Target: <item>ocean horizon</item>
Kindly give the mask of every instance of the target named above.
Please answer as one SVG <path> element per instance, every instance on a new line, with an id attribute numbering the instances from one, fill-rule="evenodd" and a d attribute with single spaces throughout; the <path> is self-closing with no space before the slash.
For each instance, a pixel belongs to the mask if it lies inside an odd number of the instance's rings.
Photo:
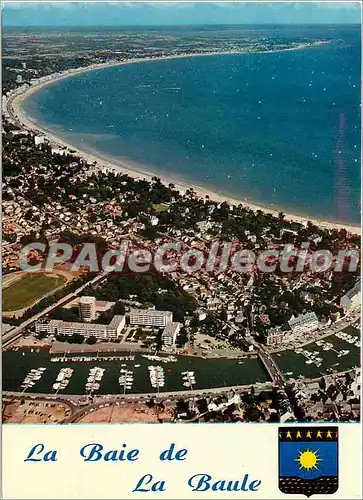
<path id="1" fill-rule="evenodd" d="M 295 50 L 265 53 L 213 55 L 138 62 L 80 73 L 45 87 L 27 98 L 23 106 L 25 113 L 43 127 L 75 147 L 136 165 L 152 174 L 203 187 L 221 194 L 272 209 L 323 220 L 359 225 L 360 216 L 360 27 L 309 28 L 310 39 L 326 40 L 330 43 Z M 285 36 L 294 36 L 294 27 Z M 274 30 L 266 28 L 270 37 Z"/>

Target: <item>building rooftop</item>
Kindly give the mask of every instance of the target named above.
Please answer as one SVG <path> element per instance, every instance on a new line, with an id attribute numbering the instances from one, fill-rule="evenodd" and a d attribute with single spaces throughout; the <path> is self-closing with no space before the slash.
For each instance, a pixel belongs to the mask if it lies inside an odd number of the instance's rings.
<path id="1" fill-rule="evenodd" d="M 307 312 L 307 313 L 299 315 L 296 317 L 292 317 L 288 322 L 289 326 L 293 329 L 296 326 L 307 324 L 311 323 L 312 322 L 318 321 L 318 319 L 315 313 L 316 312 Z"/>
<path id="2" fill-rule="evenodd" d="M 359 280 L 354 286 L 353 288 L 348 291 L 345 295 L 346 297 L 350 299 L 352 298 L 361 291 L 361 280 Z"/>
<path id="3" fill-rule="evenodd" d="M 125 320 L 125 316 L 123 315 L 115 315 L 109 324 L 108 327 L 112 328 L 116 328 L 115 329 Z"/>
<path id="4" fill-rule="evenodd" d="M 173 336 L 180 326 L 180 323 L 178 322 L 170 322 L 169 324 L 168 322 L 164 329 L 162 335 L 168 335 Z"/>
<path id="5" fill-rule="evenodd" d="M 138 309 L 132 308 L 130 311 L 130 315 L 148 315 L 153 316 L 168 317 L 172 317 L 172 312 L 170 311 L 164 311 L 153 309 Z"/>
<path id="6" fill-rule="evenodd" d="M 95 303 L 96 300 L 95 297 L 91 296 L 81 296 L 79 299 L 80 303 L 85 304 L 91 304 Z"/>
<path id="7" fill-rule="evenodd" d="M 86 330 L 94 329 L 95 330 L 104 330 L 105 328 L 116 329 L 124 319 L 124 315 L 115 315 L 111 321 L 108 325 L 102 324 L 93 323 L 75 322 L 68 322 L 60 320 L 52 320 L 48 323 L 53 327 L 74 328 Z"/>

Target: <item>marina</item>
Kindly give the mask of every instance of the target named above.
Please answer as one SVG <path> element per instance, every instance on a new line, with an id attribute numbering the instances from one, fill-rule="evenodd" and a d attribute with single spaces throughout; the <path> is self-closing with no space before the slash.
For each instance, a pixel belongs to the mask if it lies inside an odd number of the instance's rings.
<path id="1" fill-rule="evenodd" d="M 298 348 L 294 351 L 298 354 L 300 354 L 306 358 L 305 364 L 312 364 L 312 362 L 315 366 L 320 367 L 322 362 L 323 358 L 319 357 L 319 351 L 310 351 L 306 349 Z"/>
<path id="2" fill-rule="evenodd" d="M 61 368 L 72 368 L 74 371 L 68 385 L 62 390 L 63 394 L 87 394 L 86 384 L 90 375 L 90 369 L 96 367 L 102 367 L 105 371 L 97 394 L 119 394 L 124 392 L 129 393 L 145 393 L 157 391 L 157 387 L 152 387 L 150 381 L 149 366 L 159 366 L 164 369 L 164 385 L 159 383 L 159 392 L 180 391 L 187 389 L 184 383 L 182 372 L 194 372 L 196 380 L 193 389 L 207 389 L 267 382 L 269 378 L 263 366 L 258 358 L 245 358 L 243 364 L 239 364 L 238 359 L 221 358 L 217 359 L 206 359 L 190 356 L 168 356 L 160 355 L 161 358 L 170 360 L 165 362 L 147 359 L 139 353 L 120 361 L 103 353 L 87 362 L 79 362 L 79 354 L 75 356 L 67 355 L 63 361 L 54 362 L 46 349 L 40 349 L 38 353 L 29 349 L 4 351 L 3 355 L 4 373 L 3 384 L 4 390 L 13 391 L 19 391 L 24 378 L 31 368 L 42 365 L 47 368 L 46 374 L 31 387 L 31 392 L 44 393 L 54 393 L 53 385 Z M 133 381 L 121 378 L 127 371 L 132 373 Z"/>
<path id="3" fill-rule="evenodd" d="M 343 331 L 335 334 L 336 337 L 345 341 L 349 343 L 349 344 L 353 344 L 358 348 L 362 347 L 361 346 L 361 343 L 360 339 L 355 336 Z"/>
<path id="4" fill-rule="evenodd" d="M 287 350 L 273 355 L 273 357 L 281 369 L 288 378 L 303 376 L 314 378 L 336 371 L 344 371 L 356 366 L 360 366 L 360 332 L 357 328 L 350 326 L 337 333 L 294 350 Z"/>
<path id="5" fill-rule="evenodd" d="M 183 380 L 183 386 L 184 386 L 192 390 L 194 385 L 196 384 L 196 381 L 195 376 L 193 371 L 188 371 L 186 372 L 182 372 Z"/>
<path id="6" fill-rule="evenodd" d="M 56 379 L 56 381 L 52 386 L 54 390 L 58 393 L 58 391 L 63 390 L 68 386 L 69 382 L 70 379 L 74 371 L 73 369 L 69 368 L 62 368 L 59 373 Z"/>
<path id="7" fill-rule="evenodd" d="M 122 368 L 120 371 L 120 376 L 118 379 L 119 384 L 124 394 L 129 390 L 133 389 L 132 388 L 134 378 L 133 377 L 133 371 Z"/>
<path id="8" fill-rule="evenodd" d="M 90 369 L 88 378 L 87 379 L 87 383 L 85 384 L 85 388 L 87 393 L 90 394 L 99 390 L 100 388 L 100 381 L 102 380 L 105 370 L 106 369 L 98 367 L 94 367 Z"/>
<path id="9" fill-rule="evenodd" d="M 40 380 L 46 368 L 42 367 L 41 367 L 37 369 L 32 368 L 26 376 L 22 384 L 21 385 L 22 392 L 24 392 L 35 385 L 36 381 Z"/>
<path id="10" fill-rule="evenodd" d="M 148 366 L 150 382 L 152 387 L 156 389 L 159 394 L 160 389 L 164 387 L 165 385 L 164 369 L 160 366 L 154 366 L 150 365 L 152 366 Z"/>
<path id="11" fill-rule="evenodd" d="M 4 377 L 3 386 L 5 391 L 24 391 L 42 393 L 52 393 L 58 390 L 65 394 L 85 394 L 89 392 L 104 394 L 163 392 L 193 390 L 254 384 L 269 381 L 269 377 L 259 358 L 246 357 L 242 360 L 229 358 L 214 358 L 207 359 L 190 356 L 135 353 L 120 353 L 116 356 L 111 353 L 98 353 L 92 356 L 73 355 L 69 353 L 59 356 L 56 362 L 46 349 L 23 349 L 17 348 L 3 352 Z M 315 378 L 334 371 L 344 371 L 360 365 L 359 330 L 353 327 L 348 327 L 343 331 L 294 350 L 286 350 L 272 355 L 287 379 L 301 376 Z M 66 384 L 57 378 L 64 368 L 73 371 Z M 155 370 L 156 365 L 162 368 L 163 372 Z M 97 374 L 91 370 L 98 368 Z M 151 370 L 153 374 L 151 383 Z"/>
<path id="12" fill-rule="evenodd" d="M 156 355 L 142 354 L 142 357 L 151 361 L 163 362 L 164 363 L 172 362 L 174 363 L 178 361 L 178 358 L 175 356 L 170 356 L 164 357 Z"/>
<path id="13" fill-rule="evenodd" d="M 65 352 L 63 356 L 56 356 L 51 358 L 50 361 L 54 363 L 71 361 L 69 362 L 87 363 L 95 361 L 107 361 L 111 360 L 118 361 L 133 361 L 136 357 L 131 355 L 125 356 L 98 356 L 98 352 L 96 356 L 69 356 Z"/>

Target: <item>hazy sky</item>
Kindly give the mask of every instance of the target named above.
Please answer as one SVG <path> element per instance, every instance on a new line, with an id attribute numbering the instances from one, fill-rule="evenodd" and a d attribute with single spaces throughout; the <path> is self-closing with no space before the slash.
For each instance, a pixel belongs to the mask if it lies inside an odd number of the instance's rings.
<path id="1" fill-rule="evenodd" d="M 279 23 L 360 23 L 360 2 L 299 2 L 275 3 L 201 2 L 163 2 L 159 1 L 151 3 L 141 2 L 47 2 L 13 2 L 9 0 L 3 3 L 3 26 L 53 26 L 82 25 L 86 26 L 117 25 L 177 25 L 200 24 L 242 24 Z"/>

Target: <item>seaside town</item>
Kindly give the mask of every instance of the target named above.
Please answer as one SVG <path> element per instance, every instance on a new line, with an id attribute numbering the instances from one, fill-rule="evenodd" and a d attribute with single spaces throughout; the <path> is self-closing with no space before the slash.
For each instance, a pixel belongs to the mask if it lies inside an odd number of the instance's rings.
<path id="1" fill-rule="evenodd" d="M 96 157 L 75 150 L 29 122 L 20 109 L 26 95 L 48 82 L 82 68 L 137 59 L 217 52 L 283 50 L 323 41 L 298 39 L 291 42 L 247 36 L 187 35 L 180 33 L 89 32 L 87 37 L 78 32 L 11 32 L 3 34 L 2 154 L 3 182 L 2 260 L 3 264 L 2 342 L 3 346 L 3 421 L 12 423 L 161 422 L 261 422 L 360 421 L 361 368 L 360 363 L 361 336 L 360 232 L 355 228 L 295 217 L 225 200 L 191 186 L 184 188 L 155 176 L 126 171 Z M 168 265 L 185 253 L 207 255 L 218 241 L 217 261 L 220 265 L 224 241 L 233 248 L 258 253 L 292 248 L 286 263 L 296 264 L 296 252 L 307 242 L 306 263 L 316 251 L 330 251 L 335 265 L 317 273 L 307 265 L 298 273 L 294 267 L 264 273 L 256 264 L 246 273 L 221 265 L 188 273 L 176 266 L 172 272 L 132 272 L 130 265 L 119 273 L 84 264 L 74 267 L 85 244 L 95 245 L 97 263 L 126 240 L 131 250 L 153 254 L 162 246 L 179 243 L 180 250 L 168 253 Z M 73 252 L 66 261 L 58 260 L 51 271 L 45 268 L 53 244 L 71 245 Z M 25 272 L 20 261 L 21 248 L 34 244 L 26 260 L 41 271 Z M 339 266 L 339 253 L 343 250 L 348 255 Z"/>

